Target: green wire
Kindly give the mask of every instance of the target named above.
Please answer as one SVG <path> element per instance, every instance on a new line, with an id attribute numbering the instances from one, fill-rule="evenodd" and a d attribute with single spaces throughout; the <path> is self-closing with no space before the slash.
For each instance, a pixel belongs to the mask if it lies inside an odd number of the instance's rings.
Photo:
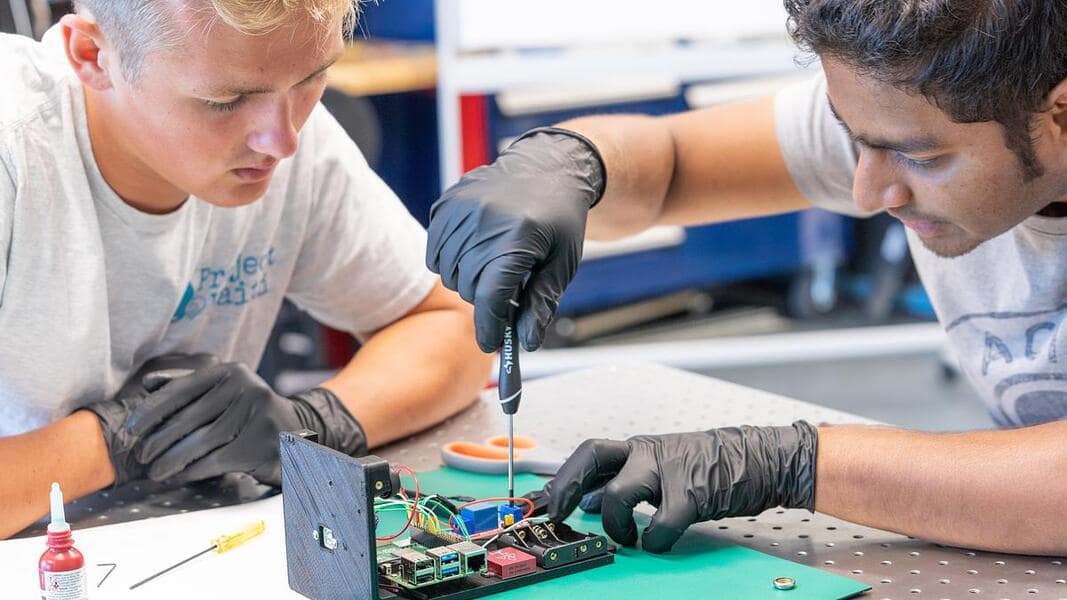
<path id="1" fill-rule="evenodd" d="M 375 510 L 382 512 L 393 512 L 401 510 L 406 511 L 410 509 L 415 510 L 422 509 L 429 512 L 429 514 L 436 518 L 436 514 L 433 513 L 433 509 L 428 506 L 428 502 L 432 502 L 441 508 L 447 513 L 453 517 L 452 521 L 461 533 L 461 537 L 465 540 L 470 541 L 471 537 L 463 521 L 458 514 L 454 513 L 450 508 L 440 501 L 432 496 L 420 498 L 419 504 L 409 500 L 408 501 L 393 499 L 375 499 Z M 424 515 L 428 513 L 423 512 Z"/>
<path id="2" fill-rule="evenodd" d="M 457 514 L 453 512 L 445 505 L 434 497 L 427 497 L 425 501 L 432 501 L 442 508 L 454 518 L 453 520 L 458 529 L 461 531 L 461 536 L 468 541 L 470 540 L 470 536 L 461 517 Z"/>
<path id="3" fill-rule="evenodd" d="M 423 503 L 416 504 L 416 503 L 409 501 L 387 499 L 379 501 L 376 501 L 375 512 L 393 512 L 414 510 L 425 516 L 430 517 L 436 521 L 438 517 L 431 509 Z M 441 505 L 447 511 L 448 507 Z"/>

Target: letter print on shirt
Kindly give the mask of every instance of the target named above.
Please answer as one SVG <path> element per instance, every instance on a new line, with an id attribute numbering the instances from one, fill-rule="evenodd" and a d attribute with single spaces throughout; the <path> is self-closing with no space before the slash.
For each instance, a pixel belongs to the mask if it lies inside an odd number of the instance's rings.
<path id="1" fill-rule="evenodd" d="M 267 294 L 270 289 L 270 273 L 277 260 L 275 247 L 271 246 L 267 251 L 258 254 L 240 253 L 232 263 L 216 266 L 203 266 L 198 269 L 194 282 L 189 282 L 171 322 L 195 319 L 206 310 L 213 307 L 241 307 Z"/>

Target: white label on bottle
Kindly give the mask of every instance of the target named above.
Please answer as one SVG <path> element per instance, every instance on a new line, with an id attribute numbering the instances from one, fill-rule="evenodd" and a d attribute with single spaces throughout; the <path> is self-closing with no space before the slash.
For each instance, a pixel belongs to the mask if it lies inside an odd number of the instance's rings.
<path id="1" fill-rule="evenodd" d="M 44 571 L 44 589 L 42 595 L 43 600 L 88 600 L 86 573 L 84 567 L 72 571 L 54 572 Z"/>

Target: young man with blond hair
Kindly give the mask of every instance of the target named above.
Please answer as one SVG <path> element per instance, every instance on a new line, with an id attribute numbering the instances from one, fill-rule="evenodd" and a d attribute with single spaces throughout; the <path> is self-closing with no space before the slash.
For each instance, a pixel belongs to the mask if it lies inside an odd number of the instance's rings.
<path id="1" fill-rule="evenodd" d="M 339 58 L 355 15 L 352 0 L 84 0 L 39 42 L 0 35 L 0 79 L 7 85 L 0 102 L 0 338 L 0 416 L 0 538 L 12 534 L 46 512 L 48 483 L 58 480 L 70 499 L 132 479 L 191 481 L 230 472 L 248 472 L 264 483 L 278 484 L 277 432 L 310 427 L 333 448 L 353 455 L 435 424 L 471 402 L 487 374 L 489 358 L 474 345 L 470 309 L 423 267 L 425 233 L 366 163 L 351 140 L 319 103 L 327 68 Z M 288 298 L 323 323 L 354 333 L 365 343 L 355 359 L 321 387 L 285 398 L 254 374 L 283 298 Z"/>

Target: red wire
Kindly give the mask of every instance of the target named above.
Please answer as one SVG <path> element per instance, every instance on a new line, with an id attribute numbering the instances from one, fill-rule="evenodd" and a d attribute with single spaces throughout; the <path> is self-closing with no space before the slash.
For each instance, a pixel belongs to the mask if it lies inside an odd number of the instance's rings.
<path id="1" fill-rule="evenodd" d="M 412 508 L 410 510 L 408 519 L 403 528 L 395 534 L 385 537 L 376 537 L 376 541 L 390 541 L 397 538 L 408 530 L 417 512 L 418 501 L 420 496 L 420 491 L 417 477 L 414 471 L 406 465 L 398 465 L 397 468 L 398 473 L 408 473 L 413 480 L 414 484 L 415 495 Z M 399 493 L 404 499 L 408 499 L 402 485 Z"/>

